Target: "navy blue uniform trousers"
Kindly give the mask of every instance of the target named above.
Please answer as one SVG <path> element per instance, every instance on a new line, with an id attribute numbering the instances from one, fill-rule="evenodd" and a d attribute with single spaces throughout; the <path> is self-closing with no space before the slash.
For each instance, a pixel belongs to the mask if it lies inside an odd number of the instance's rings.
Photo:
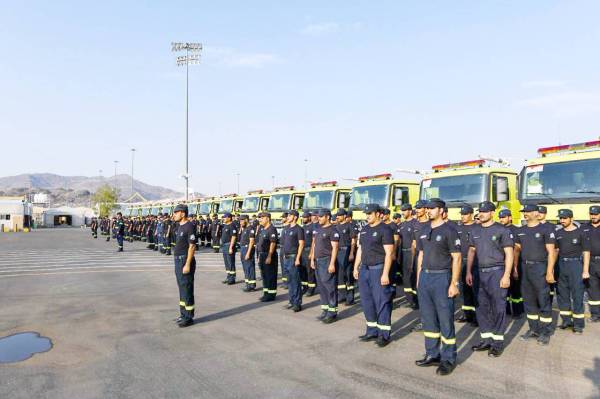
<path id="1" fill-rule="evenodd" d="M 381 278 L 383 273 L 384 265 L 380 264 L 372 266 L 366 266 L 362 265 L 360 269 L 358 283 L 362 306 L 366 321 L 367 328 L 366 335 L 380 337 L 389 340 L 391 331 L 392 298 L 395 289 L 391 283 L 385 286 L 381 286 Z"/>

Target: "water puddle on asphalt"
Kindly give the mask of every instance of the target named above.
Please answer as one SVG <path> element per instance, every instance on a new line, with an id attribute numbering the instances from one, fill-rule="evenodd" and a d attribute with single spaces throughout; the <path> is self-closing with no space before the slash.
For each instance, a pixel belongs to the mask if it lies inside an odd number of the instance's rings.
<path id="1" fill-rule="evenodd" d="M 5 337 L 0 338 L 0 363 L 13 363 L 26 360 L 38 353 L 48 352 L 52 347 L 52 342 L 49 338 L 40 336 L 39 333 L 33 332 L 26 332 L 24 333 L 19 333 Z"/>

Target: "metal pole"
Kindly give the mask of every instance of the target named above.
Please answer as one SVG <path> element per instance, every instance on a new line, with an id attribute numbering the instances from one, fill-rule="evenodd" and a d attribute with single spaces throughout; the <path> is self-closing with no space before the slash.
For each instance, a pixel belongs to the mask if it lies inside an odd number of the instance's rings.
<path id="1" fill-rule="evenodd" d="M 131 151 L 132 151 L 131 166 L 131 194 L 133 197 L 134 191 L 134 158 L 135 148 L 132 148 Z"/>
<path id="2" fill-rule="evenodd" d="M 189 138 L 188 134 L 189 122 L 188 116 L 189 104 L 189 60 L 186 61 L 186 160 L 185 177 L 186 185 L 185 198 L 188 202 L 189 188 L 189 155 L 188 148 Z M 189 55 L 189 51 L 186 47 L 186 57 L 190 56 Z"/>

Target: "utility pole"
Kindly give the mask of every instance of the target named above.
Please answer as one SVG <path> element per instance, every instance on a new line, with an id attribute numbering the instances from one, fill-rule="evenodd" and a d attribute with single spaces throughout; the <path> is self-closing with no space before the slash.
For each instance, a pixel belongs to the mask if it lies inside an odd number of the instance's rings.
<path id="1" fill-rule="evenodd" d="M 131 196 L 133 196 L 134 192 L 134 154 L 136 150 L 135 148 L 131 148 Z"/>
<path id="2" fill-rule="evenodd" d="M 200 57 L 198 53 L 202 50 L 202 44 L 198 43 L 187 43 L 175 42 L 171 44 L 173 52 L 185 51 L 186 55 L 182 56 L 177 56 L 176 61 L 178 66 L 186 65 L 186 136 L 185 143 L 186 141 L 185 152 L 185 175 L 183 176 L 186 182 L 185 186 L 185 198 L 188 202 L 189 190 L 189 116 L 188 118 L 189 110 L 189 65 L 199 63 Z"/>

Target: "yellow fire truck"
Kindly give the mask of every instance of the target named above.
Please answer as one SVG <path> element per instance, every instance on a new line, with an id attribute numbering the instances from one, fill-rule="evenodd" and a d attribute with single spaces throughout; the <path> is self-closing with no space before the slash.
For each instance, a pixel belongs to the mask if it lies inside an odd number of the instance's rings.
<path id="1" fill-rule="evenodd" d="M 355 220 L 362 222 L 366 221 L 366 216 L 363 211 L 363 208 L 366 204 L 375 203 L 381 207 L 390 209 L 392 213 L 399 212 L 402 204 L 409 203 L 414 204 L 418 197 L 419 186 L 418 182 L 407 180 L 392 179 L 392 174 L 387 173 L 377 175 L 360 177 L 357 184 L 352 188 L 349 208 L 352 213 Z"/>
<path id="2" fill-rule="evenodd" d="M 218 216 L 220 220 L 225 213 L 229 213 L 233 215 L 238 214 L 242 206 L 244 198 L 236 194 L 228 194 L 221 197 L 220 204 L 218 210 Z"/>
<path id="3" fill-rule="evenodd" d="M 545 205 L 548 209 L 548 221 L 557 222 L 558 210 L 562 208 L 571 209 L 577 221 L 589 221 L 589 207 L 594 204 L 600 204 L 600 141 L 591 141 L 582 143 L 541 148 L 538 151 L 539 157 L 527 161 L 520 175 L 520 199 L 523 204 Z"/>
<path id="4" fill-rule="evenodd" d="M 280 231 L 283 225 L 282 220 L 283 213 L 292 210 L 296 210 L 300 212 L 302 210 L 305 194 L 304 192 L 295 190 L 295 186 L 285 186 L 283 187 L 276 187 L 271 194 L 267 210 L 271 215 L 273 225 Z"/>
<path id="5" fill-rule="evenodd" d="M 351 188 L 338 186 L 337 181 L 328 181 L 326 182 L 314 182 L 310 184 L 311 188 L 306 191 L 303 206 L 303 211 L 308 211 L 313 212 L 322 209 L 327 209 L 331 211 L 333 215 L 341 208 L 346 209 L 349 207 Z"/>
<path id="6" fill-rule="evenodd" d="M 267 193 L 262 190 L 256 190 L 248 192 L 248 195 L 244 198 L 240 213 L 248 215 L 251 218 L 258 215 L 259 212 L 267 211 L 268 206 L 270 197 L 270 193 Z"/>
<path id="7" fill-rule="evenodd" d="M 449 210 L 449 219 L 454 220 L 460 220 L 460 208 L 467 204 L 472 206 L 476 209 L 479 203 L 483 201 L 492 201 L 498 209 L 509 208 L 514 215 L 518 215 L 520 206 L 518 199 L 517 186 L 517 173 L 508 167 L 508 165 L 499 161 L 500 165 L 491 165 L 492 162 L 481 159 L 471 161 L 433 166 L 433 171 L 425 176 L 421 183 L 420 199 L 425 200 L 432 198 L 442 198 L 446 203 Z"/>

